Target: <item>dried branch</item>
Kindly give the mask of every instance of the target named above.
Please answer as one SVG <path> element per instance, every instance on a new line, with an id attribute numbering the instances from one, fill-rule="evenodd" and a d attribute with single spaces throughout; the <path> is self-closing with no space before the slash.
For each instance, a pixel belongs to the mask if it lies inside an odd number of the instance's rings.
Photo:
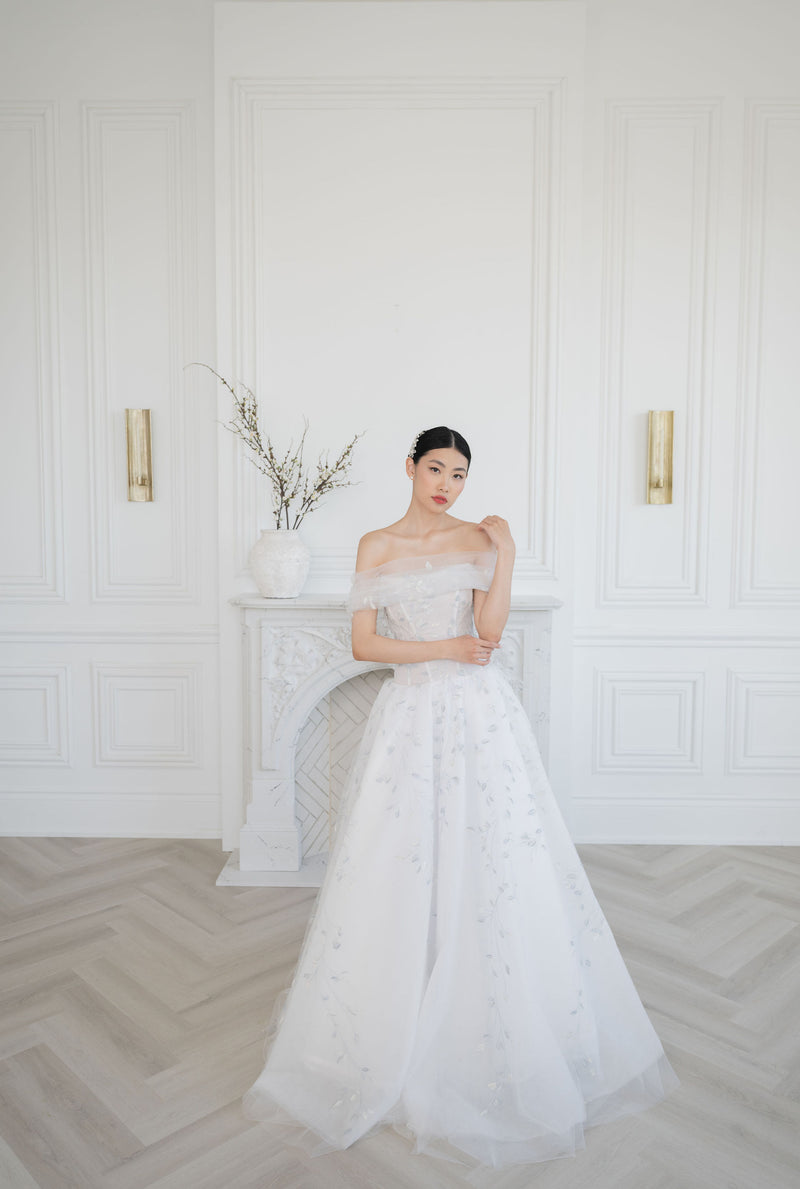
<path id="1" fill-rule="evenodd" d="M 304 417 L 304 427 L 296 450 L 292 440 L 283 457 L 279 458 L 269 436 L 262 440 L 258 415 L 258 402 L 253 392 L 244 384 L 233 385 L 207 364 L 199 363 L 186 366 L 201 366 L 212 372 L 233 397 L 233 415 L 229 421 L 219 423 L 240 438 L 250 451 L 249 459 L 270 482 L 276 528 L 297 529 L 307 514 L 315 509 L 323 497 L 333 490 L 354 485 L 346 476 L 351 466 L 353 449 L 363 433 L 356 434 L 331 465 L 328 452 L 319 455 L 316 465 L 316 473 L 312 476 L 304 470 L 304 450 L 309 424 Z"/>

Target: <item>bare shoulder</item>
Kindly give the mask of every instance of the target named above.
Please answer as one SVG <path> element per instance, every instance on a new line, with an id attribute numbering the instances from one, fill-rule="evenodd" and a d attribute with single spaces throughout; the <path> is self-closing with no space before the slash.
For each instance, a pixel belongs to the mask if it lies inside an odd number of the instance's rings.
<path id="1" fill-rule="evenodd" d="M 459 530 L 459 535 L 461 546 L 464 550 L 487 551 L 492 549 L 492 541 L 478 523 L 463 521 Z"/>
<path id="2" fill-rule="evenodd" d="M 391 535 L 387 529 L 378 529 L 366 533 L 359 541 L 356 564 L 356 571 L 369 569 L 381 564 L 386 558 L 390 551 Z"/>

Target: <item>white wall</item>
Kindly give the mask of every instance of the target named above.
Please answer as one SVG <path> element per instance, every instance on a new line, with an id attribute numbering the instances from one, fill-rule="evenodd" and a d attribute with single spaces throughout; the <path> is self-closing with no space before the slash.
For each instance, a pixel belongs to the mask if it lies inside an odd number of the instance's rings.
<path id="1" fill-rule="evenodd" d="M 360 486 L 331 497 L 302 528 L 315 556 L 309 590 L 346 590 L 360 534 L 397 518 L 408 504 L 405 453 L 416 432 L 433 424 L 454 424 L 472 443 L 474 465 L 457 513 L 478 520 L 491 511 L 506 514 L 518 539 L 517 584 L 521 592 L 544 582 L 571 591 L 569 438 L 562 444 L 579 391 L 570 328 L 577 325 L 584 6 L 572 3 L 412 4 L 312 3 L 217 6 L 216 50 L 219 349 L 224 372 L 244 378 L 262 399 L 267 425 L 285 442 L 309 417 L 311 449 L 366 429 L 353 472 Z M 238 791 L 238 619 L 227 600 L 248 582 L 246 554 L 260 527 L 270 527 L 267 498 L 251 465 L 225 441 L 221 489 L 223 653 L 232 662 L 225 672 L 223 759 L 226 789 Z M 557 688 L 551 776 L 562 791 L 569 781 L 569 679 Z M 553 670 L 568 676 L 571 661 L 569 610 L 559 611 L 553 645 Z M 233 839 L 242 812 L 233 791 L 225 803 L 226 838 Z"/>
<path id="2" fill-rule="evenodd" d="M 214 404 L 187 362 L 214 357 L 211 5 L 182 0 L 109 3 L 104 0 L 4 3 L 0 52 L 0 255 L 3 259 L 2 302 L 3 433 L 0 444 L 2 610 L 0 676 L 0 813 L 5 834 L 218 836 L 220 826 L 216 474 Z M 152 408 L 155 502 L 127 503 L 124 407 Z"/>
<path id="3" fill-rule="evenodd" d="M 441 418 L 471 436 L 477 460 L 463 514 L 506 513 L 520 540 L 519 585 L 563 598 L 554 640 L 551 778 L 577 839 L 797 842 L 800 838 L 800 553 L 792 518 L 791 453 L 797 434 L 798 221 L 800 178 L 800 10 L 792 0 L 609 0 L 475 3 L 308 0 L 245 5 L 183 0 L 4 2 L 0 66 L 3 430 L 0 442 L 0 573 L 0 810 L 3 833 L 217 835 L 233 846 L 242 809 L 237 763 L 238 631 L 227 598 L 251 585 L 242 562 L 268 502 L 213 419 L 228 411 L 207 374 L 183 366 L 199 358 L 256 387 L 279 437 L 310 416 L 315 447 L 367 428 L 354 471 L 361 486 L 334 495 L 306 525 L 316 561 L 309 588 L 344 590 L 360 532 L 403 511 L 402 455 L 416 430 Z M 643 504 L 646 409 L 676 409 L 675 503 L 662 508 Z M 138 506 L 125 500 L 123 409 L 153 408 L 156 502 Z M 263 39 L 241 40 L 247 20 L 262 24 Z"/>
<path id="4" fill-rule="evenodd" d="M 713 0 L 654 3 L 607 0 L 589 6 L 584 174 L 585 400 L 576 464 L 574 699 L 572 809 L 577 838 L 795 842 L 800 835 L 800 556 L 790 451 L 800 432 L 797 386 L 800 313 L 800 7 L 791 0 Z M 648 506 L 643 502 L 647 414 L 647 409 L 675 409 L 675 480 L 672 506 Z"/>

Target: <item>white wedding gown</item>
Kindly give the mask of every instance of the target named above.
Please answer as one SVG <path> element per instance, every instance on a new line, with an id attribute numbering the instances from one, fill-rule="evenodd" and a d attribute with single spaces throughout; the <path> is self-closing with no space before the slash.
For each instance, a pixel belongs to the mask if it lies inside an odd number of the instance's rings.
<path id="1" fill-rule="evenodd" d="M 396 666 L 375 700 L 341 805 L 326 872 L 306 933 L 292 983 L 279 995 L 270 1019 L 265 1069 L 244 1098 L 244 1110 L 315 1156 L 343 1148 L 389 1124 L 415 1140 L 414 1151 L 493 1166 L 566 1157 L 585 1147 L 584 1128 L 652 1107 L 680 1084 L 634 986 L 557 806 L 525 711 L 499 667 L 439 661 Z M 472 589 L 488 590 L 496 554 L 492 550 L 395 561 L 355 575 L 348 608 L 381 608 L 380 632 L 402 639 L 430 640 L 472 633 Z"/>

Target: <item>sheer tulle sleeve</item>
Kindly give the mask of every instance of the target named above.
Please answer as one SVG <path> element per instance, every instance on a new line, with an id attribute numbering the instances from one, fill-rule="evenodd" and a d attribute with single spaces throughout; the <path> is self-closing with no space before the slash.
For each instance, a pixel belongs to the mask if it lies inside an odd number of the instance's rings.
<path id="1" fill-rule="evenodd" d="M 496 550 L 485 550 L 398 559 L 355 574 L 346 604 L 348 611 L 375 610 L 403 601 L 428 598 L 455 590 L 472 588 L 489 591 L 496 560 Z"/>

